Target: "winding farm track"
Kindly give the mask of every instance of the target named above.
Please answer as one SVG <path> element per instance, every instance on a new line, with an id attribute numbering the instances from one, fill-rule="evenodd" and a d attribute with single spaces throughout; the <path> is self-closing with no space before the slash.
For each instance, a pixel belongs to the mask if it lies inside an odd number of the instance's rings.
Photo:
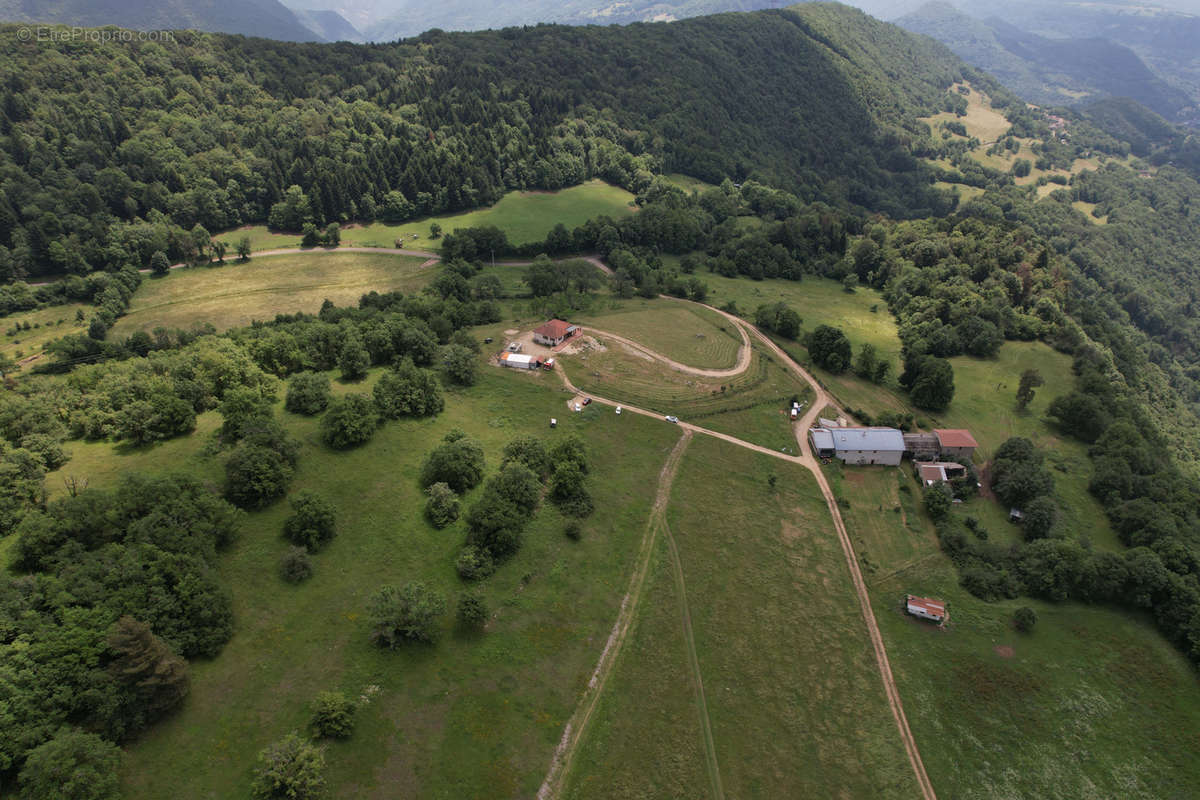
<path id="1" fill-rule="evenodd" d="M 750 365 L 752 354 L 751 344 L 748 335 L 740 325 L 736 327 L 742 339 L 742 344 L 739 349 L 737 363 L 733 367 L 726 369 L 706 369 L 683 364 L 623 336 L 581 324 L 582 331 L 619 342 L 628 348 L 670 366 L 673 370 L 692 375 L 716 378 L 731 377 L 742 374 Z"/>
<path id="2" fill-rule="evenodd" d="M 836 406 L 836 402 L 815 379 L 764 333 L 735 316 L 702 303 L 694 303 L 722 315 L 738 328 L 743 340 L 738 365 L 731 370 L 700 370 L 671 360 L 632 341 L 610 333 L 595 331 L 636 349 L 680 371 L 713 377 L 736 376 L 749 365 L 751 353 L 749 335 L 753 336 L 787 368 L 811 387 L 815 397 L 805 416 L 793 426 L 801 456 L 788 455 L 722 433 L 681 421 L 682 435 L 660 472 L 658 489 L 628 591 L 623 600 L 615 625 L 577 709 L 567 724 L 548 773 L 538 793 L 538 800 L 559 797 L 582 735 L 625 640 L 639 602 L 655 541 L 660 530 L 665 531 L 672 555 L 673 567 L 681 593 L 683 576 L 677 550 L 665 521 L 665 508 L 682 455 L 693 433 L 706 435 L 777 458 L 803 465 L 812 473 L 824 497 L 847 564 L 883 682 L 886 696 L 924 800 L 936 800 L 936 795 L 924 767 L 915 739 L 912 735 L 858 561 L 834 495 L 816 457 L 807 446 L 806 434 L 825 405 Z M 685 597 L 681 598 L 690 665 L 695 678 L 705 737 L 706 759 L 715 799 L 721 800 L 723 794 Z M 335 248 L 277 249 L 254 252 L 253 258 L 292 254 L 375 253 L 426 258 L 421 267 L 430 267 L 441 259 L 427 251 L 390 248 L 343 246 Z M 589 394 L 593 401 L 650 417 L 661 418 L 660 414 Z M 608 275 L 613 271 L 596 255 L 578 256 Z M 557 370 L 567 389 L 580 393 L 562 370 Z M 523 266 L 529 261 L 504 261 L 505 266 Z M 170 269 L 184 268 L 185 264 L 175 264 Z M 694 302 L 667 297 L 674 302 Z"/>
<path id="3" fill-rule="evenodd" d="M 766 335 L 733 315 L 707 305 L 696 303 L 720 314 L 737 326 L 744 336 L 749 332 L 789 370 L 812 388 L 814 399 L 804 417 L 792 426 L 802 455 L 791 456 L 714 431 L 681 421 L 679 425 L 687 431 L 715 437 L 743 447 L 802 465 L 812 473 L 825 500 L 843 552 L 880 673 L 887 699 L 920 790 L 923 800 L 936 800 L 936 794 L 927 774 L 907 718 L 854 549 L 832 490 L 817 459 L 807 445 L 806 433 L 826 405 L 837 406 L 835 399 L 804 369 Z M 623 410 L 661 419 L 659 414 L 622 403 Z M 571 382 L 563 370 L 558 370 L 564 385 L 575 394 L 582 393 Z M 588 393 L 593 401 L 616 407 L 617 402 Z M 582 730 L 578 728 L 574 731 L 572 748 L 581 740 Z M 539 794 L 539 800 L 545 800 L 557 794 Z M 722 797 L 718 784 L 715 797 Z M 594 707 L 597 698 L 593 696 L 590 701 Z M 566 773 L 564 769 L 560 774 L 559 782 Z M 570 754 L 563 760 L 569 764 Z M 706 728 L 706 737 L 712 735 Z"/>
<path id="4" fill-rule="evenodd" d="M 660 530 L 665 529 L 665 514 L 675 476 L 684 453 L 693 435 L 686 428 L 660 470 L 656 493 L 627 591 L 622 601 L 616 621 L 586 688 L 565 728 L 552 760 L 551 766 L 537 794 L 538 800 L 547 800 L 560 796 L 584 730 L 595 709 L 614 664 L 623 646 L 641 600 L 654 549 Z M 703 720 L 707 731 L 707 714 Z"/>

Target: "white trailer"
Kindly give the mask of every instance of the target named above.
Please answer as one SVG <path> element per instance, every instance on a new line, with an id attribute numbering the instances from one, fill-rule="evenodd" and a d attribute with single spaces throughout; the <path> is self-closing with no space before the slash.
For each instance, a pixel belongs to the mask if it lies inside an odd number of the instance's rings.
<path id="1" fill-rule="evenodd" d="M 539 368 L 540 362 L 534 357 L 529 355 L 506 352 L 500 355 L 499 362 L 502 366 L 512 368 L 529 370 Z"/>

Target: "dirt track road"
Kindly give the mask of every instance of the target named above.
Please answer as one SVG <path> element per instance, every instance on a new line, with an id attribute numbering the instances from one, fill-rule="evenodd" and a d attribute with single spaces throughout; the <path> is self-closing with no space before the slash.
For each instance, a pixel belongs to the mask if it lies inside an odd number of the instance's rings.
<path id="1" fill-rule="evenodd" d="M 555 752 L 551 766 L 537 794 L 538 800 L 560 797 L 579 743 L 588 722 L 597 706 L 604 687 L 626 639 L 640 603 L 654 548 L 660 531 L 665 528 L 665 513 L 672 486 L 685 450 L 693 434 L 685 429 L 682 435 L 668 456 L 659 474 L 658 485 L 628 589 L 623 599 L 613 628 L 582 697 L 567 724 Z"/>
<path id="2" fill-rule="evenodd" d="M 739 349 L 737 362 L 734 367 L 726 369 L 713 369 L 699 368 L 681 363 L 623 336 L 589 326 L 581 325 L 583 332 L 617 341 L 629 348 L 646 355 L 669 366 L 674 370 L 687 374 L 705 377 L 720 378 L 738 376 L 749 367 L 752 355 L 750 341 L 745 331 L 740 325 L 736 327 L 742 338 L 742 344 Z"/>
<path id="3" fill-rule="evenodd" d="M 791 371 L 809 384 L 815 394 L 813 403 L 804 416 L 793 428 L 801 453 L 800 460 L 813 474 L 825 499 L 844 554 L 880 671 L 888 701 L 924 800 L 936 800 L 936 794 L 926 772 L 916 743 L 907 719 L 869 596 L 852 543 L 846 528 L 835 497 L 817 458 L 808 446 L 807 433 L 824 407 L 828 405 L 836 406 L 836 402 L 814 378 L 768 337 L 756 328 L 746 325 L 750 332 L 780 360 Z M 718 310 L 737 325 L 745 324 L 739 319 Z"/>
<path id="4" fill-rule="evenodd" d="M 735 316 L 709 306 L 704 306 L 725 317 L 740 329 L 742 336 L 753 335 L 788 369 L 808 384 L 814 391 L 813 402 L 803 418 L 792 426 L 802 455 L 791 456 L 682 421 L 678 424 L 686 431 L 715 437 L 745 448 L 803 465 L 813 474 L 825 500 L 843 552 L 880 672 L 887 699 L 924 800 L 936 800 L 936 794 L 926 772 L 916 743 L 911 731 L 853 546 L 841 515 L 836 499 L 816 457 L 808 447 L 807 432 L 826 405 L 836 406 L 836 402 L 815 379 L 767 336 Z M 563 764 L 569 764 L 572 750 L 581 738 L 582 728 L 590 714 L 590 710 L 574 730 L 566 757 L 560 759 L 557 754 L 552 773 Z M 611 406 L 620 405 L 624 411 L 662 419 L 660 414 L 589 394 L 593 401 Z M 539 800 L 556 797 L 558 787 L 548 788 L 548 782 L 539 793 Z M 581 394 L 580 390 L 571 383 L 564 370 L 557 370 L 564 384 L 572 393 Z M 710 778 L 716 763 L 714 752 L 710 767 Z M 714 792 L 721 792 L 718 772 Z M 598 698 L 592 696 L 588 705 L 593 708 Z M 558 773 L 560 782 L 565 773 L 564 766 Z"/>
<path id="5" fill-rule="evenodd" d="M 653 542 L 662 519 L 666 500 L 681 456 L 692 433 L 699 433 L 778 458 L 802 464 L 812 472 L 824 496 L 845 556 L 883 681 L 888 701 L 925 800 L 936 800 L 936 795 L 927 775 L 907 719 L 854 550 L 832 491 L 816 458 L 807 447 L 806 433 L 825 405 L 837 405 L 813 377 L 764 334 L 733 315 L 702 303 L 696 303 L 725 317 L 737 327 L 744 340 L 738 365 L 730 371 L 697 370 L 666 358 L 636 343 L 610 333 L 603 334 L 633 347 L 677 369 L 695 374 L 722 377 L 738 374 L 748 366 L 751 352 L 748 333 L 756 338 L 792 372 L 810 385 L 814 392 L 814 400 L 806 415 L 793 427 L 802 455 L 791 456 L 721 433 L 680 421 L 684 435 L 669 457 L 660 477 L 659 492 L 643 544 L 643 552 Z M 566 728 L 550 770 L 538 794 L 539 800 L 557 796 L 581 734 L 594 708 L 615 656 L 624 640 L 645 576 L 641 552 L 631 588 L 624 601 L 613 633 L 597 667 L 585 696 Z M 426 258 L 425 266 L 430 266 L 441 259 L 430 252 L 393 248 L 344 246 L 335 248 L 278 249 L 253 252 L 252 257 L 346 252 L 391 254 Z M 628 412 L 659 418 L 659 414 L 591 395 L 594 401 L 611 406 L 621 405 Z M 613 271 L 594 255 L 579 256 L 607 274 Z M 567 388 L 579 394 L 562 370 L 557 370 Z M 715 790 L 720 798 L 719 772 L 716 776 Z M 520 266 L 531 262 L 513 261 L 501 263 Z M 185 264 L 175 264 L 170 269 L 184 268 Z M 707 745 L 711 745 L 711 732 L 707 732 Z M 710 767 L 716 769 L 714 753 Z"/>

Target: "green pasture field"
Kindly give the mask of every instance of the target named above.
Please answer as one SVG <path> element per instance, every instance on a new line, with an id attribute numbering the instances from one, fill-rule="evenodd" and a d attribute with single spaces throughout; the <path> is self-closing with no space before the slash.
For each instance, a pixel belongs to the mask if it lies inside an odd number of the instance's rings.
<path id="1" fill-rule="evenodd" d="M 313 488 L 333 501 L 339 512 L 338 538 L 314 557 L 315 576 L 301 586 L 288 586 L 277 576 L 277 562 L 287 546 L 280 533 L 287 502 L 246 515 L 240 540 L 220 560 L 221 579 L 233 594 L 236 634 L 217 658 L 192 664 L 192 693 L 179 713 L 154 726 L 127 748 L 123 785 L 126 798 L 247 797 L 257 751 L 290 730 L 304 731 L 316 693 L 331 688 L 366 698 L 352 739 L 327 745 L 328 774 L 333 798 L 533 796 L 612 627 L 654 493 L 655 479 L 679 431 L 652 419 L 594 411 L 568 416 L 554 376 L 527 376 L 483 369 L 478 386 L 448 393 L 446 411 L 435 419 L 388 422 L 361 448 L 337 453 L 318 443 L 317 420 L 278 412 L 283 423 L 304 444 L 293 489 Z M 484 634 L 464 634 L 452 626 L 453 608 L 463 587 L 452 564 L 465 535 L 462 521 L 440 532 L 426 523 L 416 474 L 426 453 L 454 426 L 482 440 L 491 473 L 498 465 L 500 446 L 520 433 L 537 433 L 549 442 L 575 431 L 585 437 L 593 464 L 588 483 L 598 510 L 583 523 L 584 539 L 576 543 L 563 536 L 564 520 L 551 505 L 540 509 L 527 531 L 522 551 L 480 587 L 493 613 Z M 128 449 L 106 443 L 69 443 L 76 457 L 46 483 L 60 488 L 64 474 L 87 479 L 92 487 L 110 487 L 122 471 L 183 469 L 219 486 L 223 457 L 205 453 L 219 418 L 205 414 L 196 434 L 146 449 Z M 383 584 L 421 580 L 446 596 L 449 606 L 440 643 L 381 652 L 369 643 L 365 611 L 368 596 Z M 335 384 L 335 392 L 368 391 L 376 374 L 358 385 Z M 546 425 L 551 415 L 561 420 L 556 431 Z"/>
<path id="2" fill-rule="evenodd" d="M 704 377 L 674 370 L 658 361 L 632 351 L 617 342 L 596 337 L 604 351 L 591 348 L 558 358 L 559 369 L 566 369 L 571 380 L 582 391 L 667 414 L 768 447 L 779 448 L 781 441 L 794 444 L 789 417 L 783 411 L 794 397 L 805 403 L 812 390 L 756 346 L 749 367 L 742 374 L 728 378 Z M 742 412 L 764 409 L 761 414 L 747 414 Z"/>
<path id="3" fill-rule="evenodd" d="M 846 409 L 860 409 L 874 417 L 889 411 L 915 414 L 918 428 L 968 428 L 980 444 L 974 463 L 981 468 L 998 446 L 1011 436 L 1026 436 L 1044 449 L 1055 476 L 1062 530 L 1073 536 L 1085 537 L 1097 546 L 1117 550 L 1122 549 L 1099 503 L 1086 491 L 1092 470 L 1084 444 L 1059 435 L 1046 421 L 1044 414 L 1052 399 L 1074 389 L 1070 357 L 1039 342 L 1005 342 L 992 360 L 961 356 L 950 359 L 954 369 L 956 393 L 949 410 L 939 415 L 914 409 L 895 384 L 900 368 L 900 344 L 894 319 L 875 291 L 859 287 L 854 294 L 845 293 L 836 281 L 810 280 L 799 282 L 717 278 L 719 289 L 715 302 L 723 303 L 732 297 L 743 312 L 764 302 L 785 301 L 801 314 L 806 332 L 823 323 L 844 329 L 856 353 L 863 343 L 871 343 L 893 363 L 892 375 L 884 386 L 855 377 L 851 370 L 837 375 L 811 365 L 805 349 L 798 343 L 775 338 L 778 343 L 826 386 Z M 1006 522 L 1009 510 L 982 496 L 957 508 L 956 513 L 978 517 L 1005 540 L 1015 540 L 1020 531 Z M 1037 368 L 1045 381 L 1024 413 L 1015 410 L 1015 394 L 1022 371 Z"/>
<path id="4" fill-rule="evenodd" d="M 689 193 L 696 192 L 702 192 L 714 186 L 715 185 L 694 177 L 678 173 L 672 173 L 664 176 L 667 180 Z"/>
<path id="5" fill-rule="evenodd" d="M 916 481 L 896 468 L 847 468 L 834 485 L 849 504 L 842 511 L 860 558 L 892 666 L 925 766 L 939 796 L 973 800 L 1040 798 L 1180 798 L 1190 796 L 1200 781 L 1200 763 L 1194 756 L 1194 731 L 1200 729 L 1200 688 L 1194 668 L 1157 632 L 1148 616 L 1076 603 L 1052 604 L 1027 599 L 985 604 L 959 587 L 956 569 L 940 551 L 928 517 L 904 500 L 904 513 L 887 512 L 902 484 L 916 491 Z M 942 630 L 903 614 L 902 601 L 907 593 L 947 600 L 951 622 Z M 1032 634 L 1020 634 L 1011 626 L 1011 614 L 1021 606 L 1033 607 L 1039 619 Z"/>
<path id="6" fill-rule="evenodd" d="M 896 730 L 828 510 L 811 475 L 802 468 L 698 434 L 685 454 L 668 506 L 668 523 L 678 550 L 716 758 L 725 796 L 743 798 L 816 797 L 911 797 L 917 795 L 916 783 Z M 570 797 L 708 797 L 694 686 L 686 677 L 689 663 L 681 635 L 684 625 L 665 547 L 661 549 L 650 590 L 584 744 Z"/>
<path id="7" fill-rule="evenodd" d="M 133 297 L 129 310 L 115 325 L 111 334 L 119 339 L 137 330 L 151 330 L 160 326 L 185 329 L 197 324 L 210 323 L 220 330 L 247 325 L 254 320 L 271 320 L 278 314 L 303 312 L 316 313 L 326 298 L 339 305 L 356 304 L 360 296 L 371 291 L 401 290 L 409 293 L 427 284 L 436 274 L 429 268 L 421 269 L 424 259 L 390 254 L 328 252 L 251 258 L 246 264 L 227 259 L 225 266 L 180 268 L 161 278 L 146 277 Z"/>
<path id="8" fill-rule="evenodd" d="M 969 136 L 977 138 L 986 145 L 996 141 L 1010 129 L 1011 125 L 1002 113 L 992 108 L 990 98 L 967 83 L 953 85 L 948 91 L 957 93 L 961 86 L 965 86 L 968 91 L 965 95 L 968 106 L 966 116 L 960 117 L 951 112 L 942 112 L 923 119 L 938 136 L 939 124 L 944 121 L 957 121 L 963 124 Z"/>
<path id="9" fill-rule="evenodd" d="M 86 321 L 80 324 L 76 320 L 76 312 L 83 309 L 85 316 L 90 316 L 93 307 L 80 303 L 71 303 L 14 313 L 0 319 L 0 328 L 5 333 L 0 338 L 0 353 L 16 361 L 41 353 L 48 342 L 70 334 L 86 332 Z M 31 330 L 14 330 L 27 321 Z"/>
<path id="10" fill-rule="evenodd" d="M 733 324 L 713 311 L 696 305 L 653 299 L 617 300 L 618 310 L 599 310 L 573 317 L 571 321 L 626 337 L 657 353 L 689 366 L 706 369 L 729 369 L 736 365 L 742 341 Z"/>
<path id="11" fill-rule="evenodd" d="M 436 251 L 440 245 L 438 240 L 430 238 L 430 224 L 437 222 L 445 234 L 459 228 L 493 225 L 504 230 L 513 244 L 520 244 L 542 240 L 559 222 L 571 229 L 601 215 L 620 217 L 634 213 L 633 195 L 621 188 L 596 179 L 555 192 L 510 192 L 492 206 L 476 210 L 421 218 L 394 225 L 377 222 L 366 225 L 350 224 L 342 227 L 341 242 L 346 245 L 393 248 L 397 239 L 403 239 L 403 248 Z M 297 234 L 274 233 L 261 224 L 224 232 L 214 238 L 227 242 L 232 253 L 242 236 L 250 236 L 252 250 L 300 247 L 301 237 Z"/>

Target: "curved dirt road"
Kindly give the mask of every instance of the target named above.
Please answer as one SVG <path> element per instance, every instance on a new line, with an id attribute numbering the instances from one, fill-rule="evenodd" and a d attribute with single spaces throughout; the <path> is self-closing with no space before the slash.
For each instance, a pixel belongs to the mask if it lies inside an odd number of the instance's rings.
<path id="1" fill-rule="evenodd" d="M 792 426 L 802 455 L 791 456 L 741 440 L 735 437 L 681 421 L 679 425 L 687 431 L 709 435 L 752 450 L 803 465 L 813 474 L 825 500 L 843 552 L 880 672 L 887 699 L 924 800 L 936 800 L 936 794 L 926 772 L 906 715 L 853 546 L 843 520 L 835 497 L 818 460 L 807 445 L 807 432 L 826 405 L 837 407 L 835 401 L 815 379 L 767 336 L 739 318 L 711 306 L 697 303 L 722 315 L 739 328 L 745 337 L 747 331 L 757 339 L 782 362 L 784 366 L 808 384 L 814 391 L 813 402 L 803 418 Z M 612 406 L 621 405 L 622 410 L 662 419 L 660 414 L 589 394 L 593 401 Z M 557 370 L 565 386 L 576 394 L 582 393 L 571 382 L 563 370 Z M 576 729 L 569 750 L 577 744 L 582 730 Z M 548 794 L 539 793 L 539 800 L 555 796 L 547 790 Z M 593 696 L 591 706 L 597 702 Z M 560 763 L 556 755 L 555 766 Z M 586 716 L 580 724 L 586 724 Z"/>
<path id="2" fill-rule="evenodd" d="M 896 683 L 855 552 L 835 497 L 815 455 L 808 446 L 807 433 L 825 405 L 836 405 L 832 398 L 814 378 L 768 337 L 756 328 L 747 324 L 752 334 L 781 360 L 786 367 L 809 384 L 815 394 L 812 406 L 800 421 L 794 424 L 794 430 L 800 449 L 800 460 L 813 474 L 825 499 L 843 550 L 880 671 L 888 701 L 911 764 L 925 800 L 936 800 L 936 794 L 926 771 L 908 721 Z M 736 324 L 744 324 L 740 319 L 714 308 Z"/>
<path id="3" fill-rule="evenodd" d="M 925 800 L 936 800 L 936 795 L 924 767 L 907 719 L 854 550 L 832 491 L 816 458 L 807 447 L 806 432 L 826 405 L 837 405 L 813 377 L 764 334 L 735 316 L 703 303 L 696 303 L 725 317 L 737 327 L 744 340 L 738 365 L 727 371 L 698 370 L 668 359 L 642 346 L 610 333 L 603 334 L 635 348 L 681 371 L 713 377 L 726 377 L 738 374 L 748 366 L 751 353 L 747 329 L 792 372 L 811 386 L 815 398 L 807 414 L 793 427 L 802 455 L 791 456 L 721 433 L 680 421 L 685 433 L 660 474 L 660 488 L 651 519 L 655 530 L 664 507 L 663 482 L 665 478 L 667 495 L 683 449 L 693 432 L 709 435 L 752 450 L 804 465 L 813 473 L 825 499 L 844 553 L 880 670 L 889 704 Z M 610 637 L 610 645 L 602 656 L 589 686 L 591 694 L 569 722 L 547 778 L 538 794 L 539 800 L 557 795 L 581 732 L 591 714 L 612 665 L 611 651 L 614 640 Z M 391 254 L 426 258 L 425 267 L 437 263 L 441 256 L 427 252 L 397 248 L 341 246 L 335 248 L 277 249 L 253 252 L 250 257 L 342 252 Z M 627 595 L 614 630 L 616 651 L 624 640 L 636 601 L 629 603 L 631 595 Z M 659 414 L 591 395 L 595 401 L 612 406 L 620 405 L 630 412 L 658 418 Z M 578 256 L 609 275 L 613 271 L 595 255 Z M 566 387 L 579 394 L 562 370 L 558 370 Z M 640 592 L 645 568 L 639 578 L 635 570 L 636 591 Z M 502 264 L 519 266 L 532 262 L 513 261 Z M 171 269 L 184 268 L 185 264 L 174 264 Z M 672 298 L 668 298 L 680 302 L 695 302 Z M 718 774 L 716 790 L 720 792 Z"/>
<path id="4" fill-rule="evenodd" d="M 582 330 L 596 336 L 600 336 L 614 340 L 631 349 L 663 363 L 682 373 L 705 377 L 721 378 L 739 375 L 749 367 L 752 356 L 750 340 L 744 329 L 740 325 L 736 327 L 743 341 L 739 349 L 737 363 L 733 367 L 726 369 L 706 369 L 683 364 L 623 336 L 582 324 Z"/>

